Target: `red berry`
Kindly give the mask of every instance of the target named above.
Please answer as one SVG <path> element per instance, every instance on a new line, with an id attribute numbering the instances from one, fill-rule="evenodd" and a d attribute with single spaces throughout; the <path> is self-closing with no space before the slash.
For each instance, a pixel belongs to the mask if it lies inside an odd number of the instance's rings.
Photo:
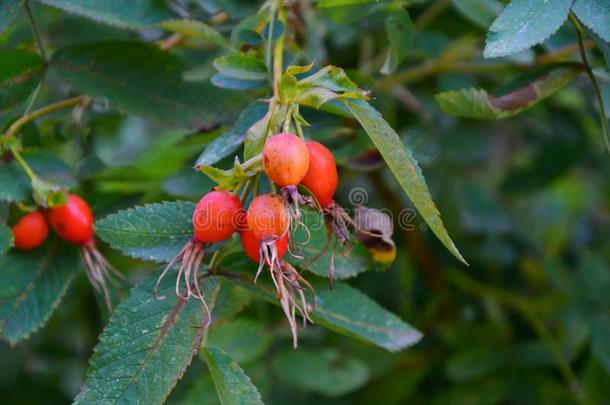
<path id="1" fill-rule="evenodd" d="M 254 198 L 249 207 L 247 213 L 247 224 L 254 234 L 259 239 L 271 236 L 279 237 L 285 234 L 288 228 L 289 222 L 289 216 L 283 200 L 280 196 L 272 194 L 263 194 Z"/>
<path id="2" fill-rule="evenodd" d="M 49 228 L 46 220 L 43 214 L 39 211 L 35 211 L 27 214 L 21 218 L 13 228 L 14 244 L 17 249 L 26 250 L 31 250 L 41 245 L 46 239 L 49 233 Z"/>
<path id="3" fill-rule="evenodd" d="M 227 191 L 212 191 L 202 197 L 195 209 L 192 220 L 194 229 L 194 235 L 195 239 L 202 243 L 211 243 L 224 241 L 230 237 L 237 230 L 239 219 L 239 215 L 243 210 L 242 205 L 238 197 Z"/>
<path id="4" fill-rule="evenodd" d="M 305 176 L 301 181 L 301 184 L 308 188 L 318 201 L 323 208 L 327 207 L 333 200 L 334 194 L 337 188 L 338 180 L 337 170 L 335 160 L 331 152 L 323 145 L 315 141 L 308 141 L 306 144 L 308 148 L 310 156 L 310 161 L 308 170 Z"/>
<path id="5" fill-rule="evenodd" d="M 93 225 L 94 219 L 89 206 L 83 199 L 78 196 L 73 194 L 69 194 L 67 203 L 50 209 L 48 217 L 50 225 L 61 239 L 72 243 L 81 245 L 89 243 L 93 238 Z"/>
<path id="6" fill-rule="evenodd" d="M 281 133 L 268 139 L 262 151 L 264 170 L 270 180 L 281 187 L 298 185 L 306 173 L 308 168 L 310 159 L 308 149 L 304 141 L 300 138 L 292 134 L 286 133 Z"/>
<path id="7" fill-rule="evenodd" d="M 254 261 L 258 263 L 260 262 L 260 253 L 261 239 L 256 237 L 252 231 L 248 230 L 244 230 L 240 232 L 240 238 L 242 246 L 246 255 Z M 288 235 L 286 234 L 274 244 L 277 250 L 278 259 L 282 258 L 286 252 L 288 248 Z"/>

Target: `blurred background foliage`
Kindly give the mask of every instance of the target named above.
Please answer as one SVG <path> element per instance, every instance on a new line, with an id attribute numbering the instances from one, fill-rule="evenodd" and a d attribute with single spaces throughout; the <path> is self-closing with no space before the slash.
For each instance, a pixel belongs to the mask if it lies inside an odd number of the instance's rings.
<path id="1" fill-rule="evenodd" d="M 392 73 L 382 74 L 388 49 L 386 20 L 395 10 L 384 8 L 384 1 L 348 7 L 319 7 L 308 1 L 291 2 L 306 25 L 298 25 L 292 47 L 299 60 L 341 66 L 363 88 L 372 90 L 373 102 L 416 155 L 450 233 L 471 267 L 464 267 L 450 255 L 416 215 L 408 229 L 396 229 L 397 260 L 387 270 L 364 272 L 349 282 L 424 333 L 421 343 L 394 354 L 314 326 L 303 331 L 299 350 L 290 349 L 290 337 L 279 310 L 255 300 L 234 319 L 214 326 L 208 338 L 233 356 L 257 386 L 267 404 L 466 403 L 470 404 L 607 402 L 610 397 L 610 183 L 610 159 L 605 152 L 590 82 L 584 74 L 544 101 L 515 116 L 498 121 L 451 117 L 442 112 L 434 97 L 439 92 L 472 87 L 494 91 L 537 64 L 552 61 L 579 61 L 575 30 L 568 23 L 542 45 L 510 57 L 482 60 L 486 30 L 504 5 L 496 0 L 414 1 L 408 9 L 413 23 L 413 44 Z M 191 167 L 204 146 L 224 132 L 231 119 L 193 130 L 174 129 L 153 110 L 148 114 L 127 114 L 100 96 L 86 114 L 58 112 L 25 127 L 23 143 L 39 157 L 45 175 L 75 187 L 91 204 L 97 218 L 133 205 L 175 199 L 196 200 L 214 184 Z M 14 347 L 0 342 L 0 390 L 3 403 L 66 403 L 74 397 L 84 380 L 88 359 L 107 317 L 81 274 L 45 328 Z M 340 168 L 339 202 L 349 207 L 347 196 L 355 186 L 367 190 L 367 206 L 390 208 L 395 214 L 412 206 L 363 133 L 350 120 L 306 110 L 306 135 L 322 141 L 335 152 Z M 47 50 L 71 44 L 102 40 L 138 40 L 153 43 L 169 35 L 158 28 L 127 30 L 100 23 L 35 2 L 29 2 Z M 196 96 L 209 114 L 221 91 L 208 86 L 213 59 L 223 53 L 220 48 L 195 41 L 171 49 L 184 65 L 186 81 L 203 88 Z M 258 10 L 258 2 L 241 0 L 170 1 L 172 12 L 210 21 L 227 37 L 235 23 Z M 167 401 L 179 404 L 212 404 L 218 401 L 204 362 L 197 358 Z M 21 10 L 0 37 L 0 49 L 36 49 L 27 15 Z M 37 91 L 36 107 L 74 95 L 72 88 L 54 77 L 63 73 L 52 68 Z M 152 265 L 103 247 L 105 255 L 134 282 L 152 270 Z M 588 53 L 610 105 L 610 81 L 602 54 L 588 42 Z M 229 93 L 235 105 L 221 112 L 236 117 L 240 106 L 266 93 L 254 90 Z M 5 128 L 24 111 L 24 103 L 0 107 L 0 128 Z M 9 215 L 8 205 L 0 206 L 2 217 Z M 220 165 L 231 166 L 231 157 Z"/>

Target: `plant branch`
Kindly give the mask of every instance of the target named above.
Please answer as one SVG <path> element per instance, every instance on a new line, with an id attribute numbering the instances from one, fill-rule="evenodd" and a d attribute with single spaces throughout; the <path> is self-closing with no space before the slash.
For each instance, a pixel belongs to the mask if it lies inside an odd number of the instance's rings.
<path id="1" fill-rule="evenodd" d="M 43 46 L 40 34 L 35 20 L 33 14 L 29 5 L 29 0 L 24 0 L 23 4 L 29 19 L 32 29 L 34 36 L 36 42 L 41 56 L 45 63 L 48 63 L 46 52 Z"/>
<path id="2" fill-rule="evenodd" d="M 24 115 L 13 123 L 9 128 L 5 134 L 5 138 L 11 138 L 15 136 L 23 126 L 37 118 L 64 108 L 80 104 L 85 98 L 85 96 L 78 96 L 54 103 L 33 111 Z"/>
<path id="3" fill-rule="evenodd" d="M 278 38 L 275 43 L 273 51 L 273 93 L 275 98 L 278 98 L 278 83 L 281 78 L 283 71 L 283 57 L 285 34 L 285 30 Z M 285 25 L 286 19 L 286 12 L 281 0 L 277 0 L 276 5 L 277 9 L 278 19 L 281 23 Z M 270 41 L 272 41 L 271 34 L 270 35 Z M 273 22 L 272 26 L 276 24 Z"/>
<path id="4" fill-rule="evenodd" d="M 592 84 L 595 92 L 599 107 L 600 122 L 606 146 L 609 154 L 610 154 L 610 134 L 607 121 L 605 114 L 605 108 L 603 98 L 597 81 L 589 63 L 586 53 L 583 38 L 583 29 L 576 17 L 570 12 L 569 18 L 576 31 L 578 39 L 578 43 L 581 57 L 587 73 Z"/>

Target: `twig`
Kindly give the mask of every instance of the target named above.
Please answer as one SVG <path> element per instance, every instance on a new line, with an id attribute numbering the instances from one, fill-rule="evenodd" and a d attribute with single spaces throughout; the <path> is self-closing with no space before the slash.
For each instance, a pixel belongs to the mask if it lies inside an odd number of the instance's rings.
<path id="1" fill-rule="evenodd" d="M 609 154 L 610 154 L 610 135 L 605 114 L 605 108 L 603 98 L 596 78 L 587 59 L 583 38 L 583 29 L 576 17 L 570 12 L 569 18 L 575 29 L 578 37 L 579 48 L 582 60 L 585 66 L 586 72 L 589 77 L 594 89 L 599 106 L 600 123 L 601 125 L 605 143 Z"/>

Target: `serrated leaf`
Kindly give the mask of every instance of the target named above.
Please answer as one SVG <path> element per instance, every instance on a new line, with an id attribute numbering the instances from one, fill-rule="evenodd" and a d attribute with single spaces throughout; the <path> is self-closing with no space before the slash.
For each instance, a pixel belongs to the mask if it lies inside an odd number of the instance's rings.
<path id="1" fill-rule="evenodd" d="M 75 400 L 76 404 L 103 403 L 107 404 L 128 403 L 162 403 L 184 373 L 199 348 L 204 331 L 202 327 L 208 319 L 200 301 L 194 299 L 184 300 L 175 296 L 175 282 L 169 276 L 164 279 L 160 286 L 159 294 L 168 298 L 161 300 L 153 296 L 153 288 L 160 273 L 156 271 L 132 289 L 129 296 L 116 308 L 102 334 L 90 360 L 90 366 L 83 389 Z M 210 277 L 202 279 L 202 287 L 208 307 L 213 311 L 219 284 L 217 279 Z"/>
<path id="2" fill-rule="evenodd" d="M 407 55 L 407 53 L 413 44 L 413 24 L 407 11 L 401 8 L 392 12 L 390 16 L 386 20 L 386 32 L 389 42 L 389 48 L 387 56 L 381 71 L 384 74 L 389 74 L 394 72 L 400 63 Z"/>
<path id="3" fill-rule="evenodd" d="M 268 74 L 266 64 L 260 59 L 255 57 L 235 54 L 218 57 L 214 60 L 213 65 L 219 72 L 226 76 L 243 80 L 265 80 Z"/>
<path id="4" fill-rule="evenodd" d="M 43 75 L 44 69 L 44 63 L 40 56 L 36 53 L 19 49 L 10 49 L 6 50 L 0 50 L 0 112 L 8 110 L 26 100 L 39 83 Z"/>
<path id="5" fill-rule="evenodd" d="M 439 212 L 432 199 L 421 170 L 411 151 L 403 145 L 398 135 L 375 109 L 366 102 L 359 100 L 345 100 L 344 102 L 367 133 L 381 154 L 391 171 L 418 211 L 437 237 L 454 256 L 464 263 L 466 263 L 445 228 Z"/>
<path id="6" fill-rule="evenodd" d="M 2 337 L 13 344 L 29 336 L 45 324 L 60 302 L 75 274 L 81 267 L 77 248 L 57 241 L 50 246 L 47 244 L 33 251 L 26 252 L 13 250 L 0 256 L 0 277 L 2 281 L 0 285 L 0 329 Z"/>
<path id="7" fill-rule="evenodd" d="M 8 27 L 17 16 L 22 8 L 22 4 L 21 0 L 0 0 L 0 34 Z"/>
<path id="8" fill-rule="evenodd" d="M 316 298 L 317 308 L 311 315 L 315 323 L 342 334 L 359 339 L 378 346 L 390 351 L 398 351 L 415 344 L 421 339 L 422 334 L 393 314 L 383 308 L 359 291 L 348 285 L 338 281 L 330 291 L 327 283 L 313 283 L 317 294 Z M 263 276 L 255 285 L 250 276 L 245 277 L 230 273 L 225 273 L 224 276 L 229 280 L 245 288 L 272 303 L 279 305 L 274 288 L 262 281 Z M 229 266 L 230 269 L 235 266 L 242 268 L 252 263 L 239 261 Z"/>
<path id="9" fill-rule="evenodd" d="M 268 104 L 264 102 L 258 101 L 251 104 L 242 112 L 232 128 L 222 134 L 208 145 L 205 148 L 197 159 L 194 166 L 210 166 L 215 164 L 224 158 L 232 154 L 243 144 L 246 133 L 253 125 L 264 117 L 268 110 Z"/>
<path id="10" fill-rule="evenodd" d="M 202 348 L 202 353 L 214 382 L 220 402 L 224 405 L 238 405 L 263 404 L 260 394 L 249 378 L 239 366 L 228 354 L 219 349 L 211 347 Z"/>
<path id="11" fill-rule="evenodd" d="M 304 263 L 308 263 L 318 255 L 326 245 L 326 227 L 323 216 L 319 212 L 308 209 L 301 209 L 302 217 L 301 219 L 310 232 L 310 239 L 307 244 L 299 247 L 299 251 L 304 254 L 304 259 L 299 259 L 287 256 L 287 260 L 296 266 L 300 266 Z M 338 243 L 334 250 L 334 278 L 339 280 L 353 277 L 367 270 L 370 266 L 371 256 L 365 248 L 357 242 L 353 247 L 348 257 L 343 256 L 343 246 Z M 318 259 L 306 268 L 317 275 L 324 277 L 329 277 L 331 259 L 331 255 L 333 244 Z M 292 237 L 292 241 L 301 242 L 307 240 L 307 234 L 302 227 L 297 227 Z"/>
<path id="12" fill-rule="evenodd" d="M 487 36 L 484 57 L 488 58 L 505 56 L 520 52 L 544 41 L 557 31 L 567 18 L 573 0 L 555 0 L 551 1 L 533 0 L 513 0 L 505 8 L 491 26 Z"/>
<path id="13" fill-rule="evenodd" d="M 326 349 L 317 351 L 301 348 L 297 350 L 285 350 L 274 356 L 272 366 L 276 374 L 280 378 L 292 386 L 315 392 L 332 397 L 338 397 L 354 391 L 366 384 L 370 376 L 370 371 L 366 363 L 359 359 L 339 352 L 335 349 Z"/>
<path id="14" fill-rule="evenodd" d="M 97 221 L 95 227 L 96 234 L 114 248 L 131 257 L 158 262 L 168 262 L 176 256 L 182 248 L 193 236 L 192 216 L 196 205 L 192 202 L 178 201 L 138 206 L 117 212 Z"/>
<path id="15" fill-rule="evenodd" d="M 13 246 L 13 234 L 11 229 L 6 224 L 0 223 L 0 255 L 4 254 L 5 252 Z"/>
<path id="16" fill-rule="evenodd" d="M 610 42 L 610 0 L 575 0 L 572 9 L 577 18 L 606 42 Z"/>
<path id="17" fill-rule="evenodd" d="M 200 21 L 184 19 L 172 19 L 160 23 L 159 26 L 164 29 L 172 32 L 181 34 L 186 37 L 198 39 L 218 45 L 228 47 L 230 47 L 229 40 L 212 27 Z"/>
<path id="18" fill-rule="evenodd" d="M 82 16 L 100 22 L 123 28 L 132 29 L 140 29 L 152 26 L 164 20 L 173 18 L 174 14 L 169 9 L 163 2 L 155 0 L 37 0 L 38 2 L 61 9 L 66 12 Z"/>
<path id="19" fill-rule="evenodd" d="M 106 97 L 117 108 L 174 126 L 196 128 L 209 127 L 232 119 L 243 100 L 239 95 L 222 91 L 209 84 L 184 82 L 182 78 L 183 68 L 182 63 L 174 56 L 153 45 L 130 41 L 113 41 L 72 45 L 59 49 L 53 54 L 51 70 L 64 82 L 79 91 L 92 96 Z"/>
<path id="20" fill-rule="evenodd" d="M 554 64 L 552 65 L 544 66 L 516 79 L 503 89 L 498 90 L 499 95 L 489 95 L 486 90 L 472 88 L 440 93 L 435 96 L 436 100 L 443 111 L 448 115 L 473 118 L 490 119 L 506 118 L 515 115 L 532 106 L 568 84 L 576 78 L 582 69 L 578 64 Z"/>

